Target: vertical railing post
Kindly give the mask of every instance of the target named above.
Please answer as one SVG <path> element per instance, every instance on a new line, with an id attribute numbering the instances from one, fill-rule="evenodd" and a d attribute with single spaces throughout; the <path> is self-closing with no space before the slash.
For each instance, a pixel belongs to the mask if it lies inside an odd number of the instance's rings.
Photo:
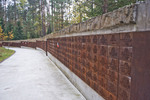
<path id="1" fill-rule="evenodd" d="M 47 55 L 47 38 L 46 40 L 46 57 Z"/>

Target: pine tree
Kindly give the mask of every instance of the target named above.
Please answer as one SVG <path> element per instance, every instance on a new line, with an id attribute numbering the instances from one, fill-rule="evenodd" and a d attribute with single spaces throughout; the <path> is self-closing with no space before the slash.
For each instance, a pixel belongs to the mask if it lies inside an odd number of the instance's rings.
<path id="1" fill-rule="evenodd" d="M 3 18 L 0 18 L 0 25 L 3 30 L 2 32 L 6 31 L 5 30 L 5 24 Z"/>
<path id="2" fill-rule="evenodd" d="M 3 30 L 0 25 L 0 41 L 4 40 L 4 35 Z"/>
<path id="3" fill-rule="evenodd" d="M 21 25 L 20 21 L 18 21 L 16 27 L 15 27 L 13 32 L 14 34 L 14 38 L 12 39 L 16 40 L 23 39 L 25 38 L 23 34 L 23 27 Z"/>

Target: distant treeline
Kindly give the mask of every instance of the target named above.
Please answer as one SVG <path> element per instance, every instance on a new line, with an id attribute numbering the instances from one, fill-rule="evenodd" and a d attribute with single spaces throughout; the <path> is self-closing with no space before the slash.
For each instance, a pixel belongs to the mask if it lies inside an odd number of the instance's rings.
<path id="1" fill-rule="evenodd" d="M 79 23 L 86 20 L 91 18 L 114 10 L 124 6 L 127 5 L 138 2 L 142 1 L 144 0 L 0 0 L 0 25 L 2 29 L 2 33 L 6 36 L 9 35 L 10 32 L 13 33 L 13 39 L 15 40 L 33 38 L 37 38 L 61 29 L 75 23 Z"/>

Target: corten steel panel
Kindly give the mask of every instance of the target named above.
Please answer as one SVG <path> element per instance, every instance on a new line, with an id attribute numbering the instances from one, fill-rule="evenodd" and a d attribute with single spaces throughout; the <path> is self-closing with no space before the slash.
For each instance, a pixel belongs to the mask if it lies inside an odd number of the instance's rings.
<path id="1" fill-rule="evenodd" d="M 40 48 L 41 48 L 41 41 L 36 41 L 36 46 Z"/>
<path id="2" fill-rule="evenodd" d="M 150 100 L 150 32 L 137 32 L 139 33 L 134 33 L 133 36 L 133 58 L 132 69 L 131 67 L 132 71 L 131 73 L 132 79 L 131 96 L 131 100 Z"/>
<path id="3" fill-rule="evenodd" d="M 133 33 L 121 33 L 120 36 L 120 44 L 121 48 L 122 46 L 127 47 L 132 47 L 133 35 Z"/>
<path id="4" fill-rule="evenodd" d="M 15 42 L 3 42 L 2 45 L 4 46 L 8 46 L 17 47 L 21 47 L 21 43 Z"/>
<path id="5" fill-rule="evenodd" d="M 120 60 L 119 64 L 120 66 L 119 70 L 120 74 L 127 76 L 131 76 L 131 63 L 130 62 L 122 61 Z"/>
<path id="6" fill-rule="evenodd" d="M 49 52 L 59 60 L 67 67 L 79 77 L 104 98 L 107 100 L 130 100 L 131 75 L 131 67 L 132 55 L 133 51 L 132 48 L 133 34 L 131 33 L 122 33 L 120 34 L 98 35 L 82 36 L 70 37 L 56 38 L 52 39 L 48 39 L 48 43 L 47 47 Z M 60 47 L 58 48 L 56 43 L 60 43 Z"/>
<path id="7" fill-rule="evenodd" d="M 106 37 L 108 37 L 108 45 L 114 46 L 118 46 L 120 43 L 120 36 L 119 38 L 120 34 L 110 34 Z"/>
<path id="8" fill-rule="evenodd" d="M 10 46 L 15 47 L 21 47 L 21 43 L 16 42 L 15 44 L 15 42 L 11 42 L 10 45 Z"/>
<path id="9" fill-rule="evenodd" d="M 108 56 L 112 58 L 117 59 L 119 58 L 119 46 L 108 46 Z"/>
<path id="10" fill-rule="evenodd" d="M 27 46 L 27 41 L 21 41 L 21 46 Z"/>
<path id="11" fill-rule="evenodd" d="M 2 42 L 2 45 L 5 46 L 9 46 L 9 43 L 7 42 Z"/>
<path id="12" fill-rule="evenodd" d="M 108 50 L 107 55 L 108 56 L 106 70 L 107 68 L 107 76 L 104 77 L 108 80 L 107 81 L 106 88 L 111 95 L 110 94 L 107 98 L 109 99 L 107 100 L 112 99 L 116 100 L 118 96 L 118 76 L 119 72 L 118 72 L 119 70 L 118 69 L 119 61 L 118 63 L 119 59 L 119 34 L 115 34 L 111 35 L 112 34 L 108 35 L 108 48 L 107 46 Z M 105 61 L 101 60 L 101 63 Z"/>
<path id="13" fill-rule="evenodd" d="M 106 99 L 110 99 L 115 100 L 116 98 L 117 85 L 113 83 L 115 81 L 110 79 L 110 77 L 111 77 L 116 80 L 117 80 L 118 76 L 117 78 L 116 72 L 109 70 L 107 58 L 108 56 L 113 57 L 111 58 L 118 56 L 118 48 L 115 48 L 115 53 L 113 54 L 112 54 L 114 50 L 111 47 L 109 51 L 112 51 L 112 53 L 110 52 L 109 56 L 108 54 L 108 38 L 107 40 L 108 35 L 94 35 L 90 36 L 85 36 L 71 37 L 55 39 L 51 39 L 52 43 L 48 40 L 49 45 L 48 48 L 49 48 L 48 51 L 58 59 L 71 70 L 96 91 Z M 56 44 L 58 41 L 60 45 L 60 48 L 58 48 L 57 49 Z M 112 42 L 113 45 L 117 44 L 116 42 Z M 103 89 L 102 90 L 98 88 L 100 87 Z M 115 41 L 113 37 L 112 41 Z M 109 71 L 109 74 L 106 72 Z M 118 37 L 118 34 L 117 36 L 114 37 Z M 114 54 L 116 54 L 117 51 L 117 55 Z M 107 87 L 112 87 L 110 88 Z"/>
<path id="14" fill-rule="evenodd" d="M 108 58 L 108 65 L 109 69 L 113 70 L 117 72 L 118 71 L 119 63 L 118 64 L 119 60 L 118 59 Z"/>
<path id="15" fill-rule="evenodd" d="M 36 42 L 27 42 L 27 47 L 36 48 Z"/>
<path id="16" fill-rule="evenodd" d="M 99 37 L 98 40 L 99 38 L 98 44 L 101 45 L 108 45 L 108 35 L 107 34 L 105 35 L 99 35 Z"/>
<path id="17" fill-rule="evenodd" d="M 46 50 L 46 41 L 39 41 L 35 42 L 38 43 L 36 45 L 40 48 L 44 50 L 45 52 Z"/>
<path id="18" fill-rule="evenodd" d="M 133 50 L 132 44 L 133 40 L 133 34 L 131 33 L 121 33 L 120 36 L 119 55 L 119 67 L 118 71 L 119 73 L 118 78 L 119 76 L 118 83 L 118 100 L 130 100 L 131 84 L 131 80 L 132 82 L 131 78 L 132 78 L 130 73 L 131 69 L 132 56 L 133 52 L 132 50 Z"/>

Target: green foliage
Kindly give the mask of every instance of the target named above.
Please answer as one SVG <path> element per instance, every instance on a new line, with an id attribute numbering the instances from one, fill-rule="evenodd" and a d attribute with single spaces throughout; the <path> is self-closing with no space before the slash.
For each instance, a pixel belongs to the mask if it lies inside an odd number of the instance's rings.
<path id="1" fill-rule="evenodd" d="M 2 32 L 6 31 L 5 30 L 4 26 L 5 28 L 5 26 L 3 18 L 0 18 L 0 25 L 3 30 Z"/>
<path id="2" fill-rule="evenodd" d="M 15 27 L 13 32 L 14 34 L 14 39 L 13 37 L 14 40 L 25 39 L 25 37 L 23 33 L 23 26 L 22 28 L 21 23 L 22 22 L 18 21 L 16 26 Z"/>
<path id="3" fill-rule="evenodd" d="M 50 34 L 52 31 L 50 25 L 49 26 L 47 32 L 47 34 Z"/>
<path id="4" fill-rule="evenodd" d="M 6 49 L 2 47 L 0 47 L 0 62 L 1 62 L 9 57 L 13 54 L 16 52 L 13 50 Z"/>
<path id="5" fill-rule="evenodd" d="M 134 3 L 137 1 L 144 1 L 142 0 L 11 0 L 13 2 L 8 2 L 9 0 L 0 0 L 0 27 L 1 25 L 3 32 L 1 33 L 5 33 L 6 37 L 9 33 L 13 31 L 15 40 L 19 39 L 36 38 L 51 33 L 55 31 L 58 31 L 70 25 L 70 24 L 79 23 L 86 20 L 91 18 L 114 10 L 129 4 Z"/>
<path id="6" fill-rule="evenodd" d="M 4 7 L 3 7 L 1 2 L 3 1 L 1 0 L 0 1 L 0 18 L 2 18 L 4 13 Z"/>
<path id="7" fill-rule="evenodd" d="M 13 24 L 9 23 L 7 24 L 5 30 L 6 28 L 5 33 L 7 33 L 13 31 Z"/>

